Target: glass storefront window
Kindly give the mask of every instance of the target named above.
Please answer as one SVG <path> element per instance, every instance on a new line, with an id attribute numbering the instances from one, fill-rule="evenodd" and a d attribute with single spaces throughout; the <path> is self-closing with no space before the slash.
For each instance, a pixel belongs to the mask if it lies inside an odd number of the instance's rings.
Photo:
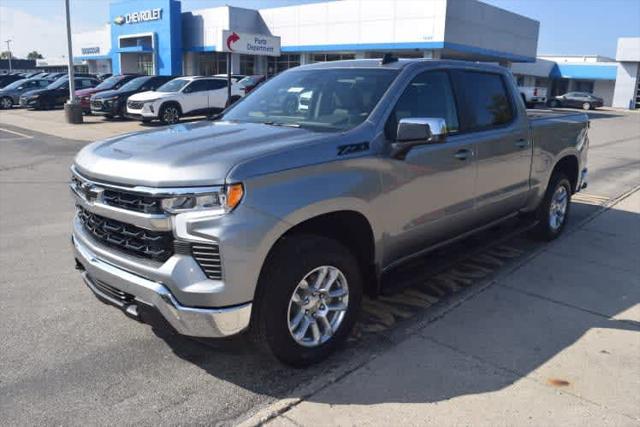
<path id="1" fill-rule="evenodd" d="M 202 52 L 198 54 L 197 62 L 198 64 L 198 74 L 201 75 L 206 76 L 219 74 L 223 74 L 227 72 L 227 59 L 225 53 L 209 52 Z"/>
<path id="2" fill-rule="evenodd" d="M 154 73 L 153 61 L 152 54 L 140 54 L 138 57 L 138 64 L 137 62 L 138 73 L 146 75 L 153 75 Z"/>
<path id="3" fill-rule="evenodd" d="M 290 68 L 296 67 L 300 65 L 300 55 L 296 54 L 286 54 L 279 57 L 268 57 L 268 75 L 274 75 Z"/>
<path id="4" fill-rule="evenodd" d="M 254 75 L 255 57 L 251 55 L 240 55 L 240 74 L 245 75 Z"/>
<path id="5" fill-rule="evenodd" d="M 312 62 L 325 62 L 343 60 L 350 60 L 355 59 L 355 54 L 347 53 L 340 54 L 316 54 L 312 55 Z"/>

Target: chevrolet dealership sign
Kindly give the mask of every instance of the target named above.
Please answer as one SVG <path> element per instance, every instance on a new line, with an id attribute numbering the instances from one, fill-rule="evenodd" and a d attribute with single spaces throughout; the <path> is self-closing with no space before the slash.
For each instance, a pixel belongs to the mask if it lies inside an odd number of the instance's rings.
<path id="1" fill-rule="evenodd" d="M 241 33 L 229 30 L 223 30 L 220 43 L 216 50 L 224 52 L 228 52 L 252 55 L 269 56 L 280 56 L 280 37 L 269 36 L 245 33 Z"/>
<path id="2" fill-rule="evenodd" d="M 141 22 L 154 21 L 162 19 L 162 8 L 155 8 L 151 9 L 133 12 L 118 16 L 114 19 L 114 23 L 118 25 L 138 23 Z"/>

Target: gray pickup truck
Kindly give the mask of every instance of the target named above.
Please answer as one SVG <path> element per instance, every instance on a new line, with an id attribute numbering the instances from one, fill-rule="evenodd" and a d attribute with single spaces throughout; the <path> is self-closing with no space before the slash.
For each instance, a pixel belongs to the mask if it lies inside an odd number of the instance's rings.
<path id="1" fill-rule="evenodd" d="M 72 167 L 71 189 L 77 207 L 72 238 L 77 266 L 92 293 L 137 319 L 145 309 L 155 309 L 181 334 L 200 337 L 224 337 L 248 330 L 261 346 L 285 363 L 301 366 L 320 361 L 345 340 L 357 317 L 363 294 L 377 295 L 382 274 L 414 257 L 520 214 L 537 220 L 536 236 L 549 240 L 561 234 L 568 219 L 571 195 L 586 186 L 589 123 L 586 114 L 541 113 L 529 116 L 509 71 L 501 67 L 452 61 L 386 59 L 360 60 L 313 64 L 282 72 L 213 120 L 129 134 L 90 144 L 79 152 Z"/>

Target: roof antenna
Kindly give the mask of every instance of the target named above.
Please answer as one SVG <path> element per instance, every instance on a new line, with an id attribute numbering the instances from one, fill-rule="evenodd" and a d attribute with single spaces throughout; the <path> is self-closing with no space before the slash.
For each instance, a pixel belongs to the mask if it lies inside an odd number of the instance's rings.
<path id="1" fill-rule="evenodd" d="M 384 65 L 398 61 L 398 58 L 392 55 L 394 54 L 391 53 L 385 53 L 381 61 L 380 65 Z"/>

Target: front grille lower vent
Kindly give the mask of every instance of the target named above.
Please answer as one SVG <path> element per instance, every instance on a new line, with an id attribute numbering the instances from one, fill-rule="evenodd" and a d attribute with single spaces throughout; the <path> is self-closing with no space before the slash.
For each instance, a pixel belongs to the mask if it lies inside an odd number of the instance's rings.
<path id="1" fill-rule="evenodd" d="M 219 246 L 215 244 L 191 244 L 191 253 L 193 257 L 200 266 L 209 279 L 218 280 L 222 280 L 222 270 Z"/>
<path id="2" fill-rule="evenodd" d="M 96 280 L 92 282 L 95 287 L 100 291 L 112 298 L 120 302 L 127 304 L 132 302 L 136 299 L 133 295 L 129 294 L 109 285 L 104 282 L 99 280 Z"/>
<path id="3" fill-rule="evenodd" d="M 146 230 L 142 228 L 98 215 L 88 211 L 81 207 L 78 207 L 78 217 L 85 229 L 95 238 L 102 243 L 133 255 L 151 259 L 156 261 L 163 262 L 173 255 L 173 236 L 171 232 L 161 232 Z"/>

